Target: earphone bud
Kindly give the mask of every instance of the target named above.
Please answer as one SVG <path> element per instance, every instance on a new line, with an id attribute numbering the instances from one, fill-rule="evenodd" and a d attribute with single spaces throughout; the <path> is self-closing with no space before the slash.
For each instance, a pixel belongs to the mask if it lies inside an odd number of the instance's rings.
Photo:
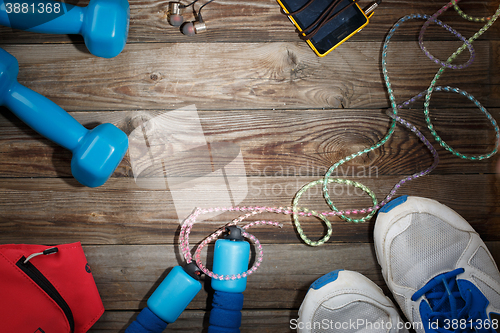
<path id="1" fill-rule="evenodd" d="M 198 34 L 206 31 L 206 25 L 200 18 L 196 21 L 190 22 L 186 22 L 186 23 L 182 25 L 182 33 L 185 35 L 189 36 L 193 36 L 196 34 Z"/>
<path id="2" fill-rule="evenodd" d="M 208 29 L 201 16 L 201 9 L 207 4 L 211 2 L 211 1 L 202 6 L 198 12 L 197 18 L 197 20 L 192 22 L 188 22 L 184 23 L 184 19 L 182 15 L 182 9 L 188 7 L 196 2 L 197 0 L 188 5 L 183 5 L 178 2 L 170 2 L 169 7 L 168 20 L 171 25 L 177 27 L 181 27 L 182 34 L 189 36 L 193 36 L 200 33 L 204 32 Z"/>
<path id="3" fill-rule="evenodd" d="M 184 21 L 184 19 L 181 13 L 181 8 L 185 8 L 178 2 L 170 2 L 169 5 L 169 10 L 168 19 L 169 23 L 173 26 L 181 26 Z"/>

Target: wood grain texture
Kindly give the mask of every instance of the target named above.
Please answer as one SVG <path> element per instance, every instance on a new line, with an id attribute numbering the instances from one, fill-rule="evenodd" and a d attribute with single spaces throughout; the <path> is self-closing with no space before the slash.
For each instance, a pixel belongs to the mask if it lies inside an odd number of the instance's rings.
<path id="1" fill-rule="evenodd" d="M 223 49 L 216 43 L 150 44 L 145 50 L 142 44 L 130 44 L 115 60 L 100 59 L 84 53 L 70 45 L 6 45 L 4 49 L 17 57 L 21 67 L 19 82 L 47 97 L 67 111 L 158 109 L 174 109 L 194 103 L 199 110 L 272 109 L 307 109 L 384 108 L 389 106 L 385 86 L 381 72 L 380 56 L 381 42 L 354 43 L 338 49 L 334 57 L 319 58 L 303 43 L 277 43 L 224 43 Z M 419 50 L 417 42 L 396 42 L 388 55 L 389 73 L 398 101 L 402 102 L 427 88 L 439 68 Z M 498 76 L 498 72 L 491 72 L 490 63 L 499 59 L 490 59 L 491 41 L 478 41 L 475 45 L 477 59 L 471 67 L 460 71 L 447 71 L 438 84 L 456 86 L 471 93 L 487 107 L 499 106 L 496 99 L 489 98 L 493 86 L 490 77 Z M 447 57 L 458 47 L 455 42 L 429 42 L 428 49 L 437 56 Z M 448 107 L 462 107 L 464 102 L 461 98 L 445 98 Z M 433 106 L 440 106 L 439 101 L 433 100 Z M 406 50 L 402 57 L 401 50 Z"/>
<path id="2" fill-rule="evenodd" d="M 152 160 L 164 160 L 163 167 L 167 169 L 166 177 L 191 176 L 196 177 L 206 174 L 205 170 L 220 169 L 219 165 L 229 164 L 237 155 L 231 152 L 235 149 L 242 154 L 244 168 L 234 168 L 232 175 L 252 177 L 265 176 L 323 176 L 331 165 L 355 152 L 372 146 L 385 135 L 389 128 L 390 121 L 384 110 L 346 110 L 198 111 L 196 115 L 203 131 L 205 141 L 212 146 L 203 148 L 201 143 L 195 150 L 189 138 L 175 141 L 176 130 L 191 131 L 185 124 L 172 125 L 173 118 L 168 111 L 88 112 L 72 112 L 71 115 L 88 128 L 107 122 L 115 124 L 130 135 L 130 150 L 113 177 L 155 177 L 159 170 L 133 167 L 140 165 L 153 164 Z M 38 135 L 6 109 L 0 109 L 0 176 L 5 177 L 62 177 L 67 178 L 71 177 L 70 163 L 71 153 Z M 381 175 L 405 175 L 426 169 L 432 164 L 432 155 L 414 134 L 399 125 L 392 138 L 385 145 L 342 166 L 334 172 L 337 176 L 370 173 Z M 462 153 L 477 155 L 492 151 L 495 140 L 495 133 L 491 124 L 478 109 L 431 109 L 432 123 L 445 142 Z M 440 161 L 435 173 L 495 173 L 495 158 L 481 161 L 471 161 L 459 159 L 439 146 L 427 130 L 422 110 L 402 110 L 401 116 L 417 126 L 433 143 L 439 153 Z M 498 119 L 499 109 L 488 109 L 493 116 Z M 156 146 L 146 150 L 145 140 Z M 139 136 L 131 133 L 140 131 Z M 222 144 L 223 149 L 215 149 Z M 230 144 L 233 150 L 227 150 Z"/>
<path id="3" fill-rule="evenodd" d="M 289 309 L 270 309 L 265 311 L 259 310 L 244 309 L 242 312 L 242 319 L 241 332 L 291 332 L 290 328 L 291 320 L 297 319 L 298 315 L 298 308 L 291 308 Z M 114 332 L 123 332 L 130 322 L 134 320 L 139 312 L 125 311 L 116 311 L 108 310 L 92 328 L 89 332 L 95 333 Z M 183 312 L 175 323 L 168 326 L 169 331 L 193 332 L 198 332 L 206 330 L 208 326 L 209 306 L 207 310 L 187 310 Z M 488 242 L 487 246 L 497 262 L 500 260 L 499 246 L 499 242 Z M 369 264 L 365 274 L 369 274 L 383 289 L 386 295 L 390 295 L 382 280 L 377 280 L 378 276 L 369 270 L 373 265 Z M 297 290 L 299 302 L 300 302 L 305 290 Z M 363 249 L 368 253 L 366 261 L 370 261 L 373 254 L 367 249 Z M 343 261 L 342 265 L 357 267 L 356 263 L 351 266 L 349 262 Z M 268 292 L 265 297 L 274 297 L 275 292 Z M 339 247 L 335 248 L 328 248 L 338 254 Z M 358 253 L 362 249 L 355 249 L 354 254 Z M 255 275 L 268 273 L 258 271 Z M 356 256 L 349 256 L 350 259 L 355 260 Z M 265 263 L 272 268 L 271 263 Z M 305 281 L 309 277 L 304 277 Z M 286 261 L 283 262 L 286 266 Z"/>
<path id="4" fill-rule="evenodd" d="M 344 269 L 357 271 L 366 276 L 387 291 L 373 248 L 373 244 L 326 244 L 320 247 L 310 247 L 300 244 L 277 245 L 269 244 L 264 247 L 265 255 L 264 261 L 255 274 L 249 276 L 247 280 L 247 288 L 244 293 L 245 298 L 244 309 L 298 309 L 311 283 L 323 275 L 335 269 Z M 171 267 L 178 265 L 179 255 L 178 249 L 172 246 L 157 245 L 145 246 L 85 246 L 84 249 L 106 310 L 141 309 L 146 305 L 147 299 L 168 273 Z M 210 298 L 211 288 L 207 287 L 208 281 L 204 281 L 204 287 L 189 305 L 187 309 L 207 309 L 207 298 Z M 498 242 L 487 244 L 497 262 L 500 256 Z M 208 251 L 208 262 L 211 262 L 211 252 Z M 138 263 L 131 267 L 130 262 Z M 206 254 L 201 260 L 206 260 Z"/>
<path id="5" fill-rule="evenodd" d="M 89 54 L 79 36 L 34 34 L 0 27 L 0 46 L 17 57 L 20 67 L 19 82 L 51 99 L 89 129 L 106 122 L 115 124 L 130 136 L 130 150 L 108 182 L 95 190 L 81 186 L 70 174 L 71 153 L 38 135 L 8 110 L 0 106 L 0 244 L 14 243 L 57 244 L 81 241 L 107 312 L 89 332 L 94 333 L 124 332 L 170 269 L 183 261 L 178 249 L 180 222 L 197 206 L 289 206 L 296 192 L 308 182 L 322 178 L 331 164 L 381 140 L 391 124 L 386 113 L 390 105 L 381 65 L 382 46 L 387 32 L 401 16 L 412 13 L 432 14 L 445 3 L 437 0 L 384 0 L 367 27 L 325 58 L 318 58 L 301 39 L 274 0 L 239 1 L 217 0 L 203 10 L 209 31 L 190 39 L 166 23 L 166 1 L 131 0 L 130 35 L 124 51 L 115 59 L 100 59 Z M 252 219 L 278 220 L 284 228 L 258 227 L 249 229 L 264 246 L 265 258 L 261 268 L 248 279 L 241 332 L 288 332 L 310 283 L 327 272 L 339 268 L 355 270 L 365 274 L 388 293 L 373 251 L 374 220 L 355 225 L 333 217 L 333 236 L 323 247 L 307 247 L 299 238 L 288 215 L 263 214 Z M 451 207 L 468 220 L 490 248 L 496 262 L 500 262 L 500 177 L 496 175 L 497 157 L 477 162 L 457 159 L 432 140 L 441 161 L 432 174 L 405 184 L 396 194 L 429 197 Z M 381 201 L 399 179 L 428 167 L 432 161 L 431 155 L 413 134 L 399 126 L 387 144 L 342 166 L 333 176 L 357 180 L 370 187 Z M 497 137 L 488 121 L 467 99 L 457 94 L 432 93 L 430 117 L 438 133 L 451 146 L 468 155 L 491 151 Z M 476 59 L 470 68 L 459 71 L 446 70 L 438 85 L 458 87 L 475 96 L 497 120 L 500 116 L 500 25 L 496 23 L 474 43 Z M 391 40 L 387 59 L 388 71 L 398 104 L 426 89 L 439 68 L 422 53 L 416 40 L 423 21 L 405 24 Z M 203 332 L 207 329 L 211 293 L 207 280 L 206 286 L 168 331 Z M 432 54 L 444 60 L 461 44 L 449 33 L 432 24 L 425 36 L 425 45 Z M 340 209 L 362 208 L 371 205 L 369 198 L 354 188 L 333 185 L 328 188 Z M 192 229 L 191 244 L 196 245 L 207 235 L 238 216 L 235 212 L 208 216 Z M 491 0 L 462 0 L 459 6 L 473 16 L 492 14 L 499 4 Z M 482 25 L 464 21 L 452 10 L 440 17 L 468 38 Z M 399 113 L 430 138 L 420 101 Z M 305 194 L 301 206 L 317 210 L 328 210 L 318 186 Z M 326 228 L 315 218 L 303 218 L 302 226 L 308 237 L 319 240 Z M 214 246 L 209 246 L 203 258 L 210 264 Z M 464 52 L 455 63 L 464 63 L 470 56 Z M 70 0 L 84 6 L 89 0 Z M 359 0 L 363 8 L 369 0 Z"/>
<path id="6" fill-rule="evenodd" d="M 285 332 L 290 332 L 290 320 L 297 319 L 297 310 L 242 310 L 242 324 L 239 332 L 262 332 L 266 333 Z M 101 333 L 118 332 L 123 333 L 128 325 L 136 318 L 139 312 L 127 311 L 106 311 L 99 321 L 89 330 L 89 333 Z M 185 310 L 180 316 L 175 323 L 168 325 L 167 332 L 197 333 L 206 331 L 209 325 L 208 321 L 209 313 L 197 310 Z M 292 328 L 295 322 L 292 320 Z"/>
<path id="7" fill-rule="evenodd" d="M 228 0 L 217 0 L 203 10 L 203 15 L 208 27 L 207 33 L 193 37 L 183 36 L 180 30 L 169 25 L 166 13 L 168 6 L 166 1 L 156 1 L 130 0 L 131 10 L 129 44 L 166 42 L 167 43 L 244 42 L 270 42 L 275 41 L 300 42 L 294 27 L 285 16 L 281 14 L 279 4 L 274 0 L 259 0 L 248 2 L 235 2 Z M 382 40 L 389 29 L 398 19 L 407 14 L 419 13 L 431 15 L 445 4 L 441 1 L 422 1 L 416 2 L 410 1 L 384 0 L 371 19 L 369 25 L 351 39 L 350 42 L 362 42 L 378 40 Z M 80 36 L 54 35 L 46 35 L 25 32 L 4 27 L 0 27 L 0 44 L 72 43 L 83 44 L 83 40 Z M 481 17 L 491 15 L 498 6 L 492 0 L 487 1 L 461 1 L 460 6 L 468 14 Z M 470 36 L 480 28 L 479 24 L 471 24 L 458 16 L 453 9 L 443 15 L 441 19 L 466 36 Z M 398 34 L 397 38 L 408 39 L 417 36 L 423 21 L 417 21 L 408 25 Z M 426 37 L 430 39 L 453 40 L 452 35 L 442 29 L 432 28 L 427 32 Z M 487 33 L 485 38 L 498 40 L 498 26 L 494 25 Z M 88 5 L 88 0 L 71 0 L 67 2 L 81 6 Z M 188 9 L 185 13 L 186 21 L 193 20 L 193 15 Z M 370 0 L 362 0 L 358 2 L 362 8 L 370 4 Z"/>
<path id="8" fill-rule="evenodd" d="M 73 179 L 0 179 L 0 205 L 2 213 L 0 217 L 0 243 L 43 242 L 50 244 L 78 241 L 88 244 L 174 244 L 178 241 L 179 223 L 196 207 L 230 206 L 232 201 L 223 199 L 227 188 L 214 180 L 207 180 L 209 191 L 186 192 L 190 200 L 173 199 L 172 191 L 140 188 L 132 180 L 112 179 L 97 189 L 80 188 Z M 406 184 L 399 190 L 398 195 L 406 194 L 433 198 L 451 207 L 469 221 L 485 240 L 499 240 L 498 180 L 495 175 L 431 175 Z M 289 206 L 297 189 L 318 177 L 251 177 L 243 187 L 235 187 L 234 196 L 241 194 L 244 199 L 239 205 L 250 206 L 262 205 L 271 206 Z M 280 221 L 285 224 L 283 229 L 256 228 L 255 235 L 264 243 L 294 243 L 300 242 L 288 216 L 269 214 L 261 218 Z M 332 241 L 351 242 L 370 242 L 373 223 L 354 224 L 335 221 Z M 337 186 L 330 189 L 334 201 L 340 209 L 362 208 L 371 206 L 369 198 L 360 191 L 353 188 Z M 240 215 L 235 212 L 217 216 L 197 225 L 192 234 L 194 244 L 218 228 Z M 361 177 L 360 181 L 373 190 L 381 201 L 400 177 L 389 176 Z M 302 206 L 318 210 L 328 210 L 318 187 L 303 195 Z M 319 239 L 325 230 L 316 219 L 303 219 L 303 228 L 310 237 Z"/>

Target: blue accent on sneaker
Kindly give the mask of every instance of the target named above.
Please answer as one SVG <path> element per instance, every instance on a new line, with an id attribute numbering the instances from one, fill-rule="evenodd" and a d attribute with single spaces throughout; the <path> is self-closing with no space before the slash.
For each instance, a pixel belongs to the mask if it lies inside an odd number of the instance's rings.
<path id="1" fill-rule="evenodd" d="M 317 290 L 329 283 L 335 281 L 338 277 L 339 272 L 344 270 L 342 269 L 338 269 L 324 275 L 312 283 L 309 289 L 313 289 Z"/>
<path id="2" fill-rule="evenodd" d="M 458 275 L 464 272 L 464 268 L 459 268 L 452 271 L 438 275 L 432 279 L 423 287 L 412 295 L 412 300 L 416 301 L 425 295 L 426 301 L 422 300 L 419 306 L 419 310 L 422 321 L 426 333 L 437 332 L 482 332 L 495 333 L 487 315 L 486 311 L 489 301 L 473 283 L 467 280 L 461 279 L 456 279 Z"/>
<path id="3" fill-rule="evenodd" d="M 379 212 L 384 213 L 386 213 L 393 209 L 395 207 L 407 201 L 408 195 L 404 195 L 402 196 L 392 200 L 381 208 L 379 211 Z"/>

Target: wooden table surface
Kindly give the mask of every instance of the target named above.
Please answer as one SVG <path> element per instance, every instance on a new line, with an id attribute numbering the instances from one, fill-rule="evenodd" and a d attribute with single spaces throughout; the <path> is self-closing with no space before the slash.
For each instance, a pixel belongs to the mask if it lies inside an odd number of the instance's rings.
<path id="1" fill-rule="evenodd" d="M 180 223 L 195 205 L 206 208 L 226 203 L 230 205 L 290 206 L 295 193 L 308 182 L 321 178 L 330 166 L 350 154 L 374 145 L 387 131 L 391 122 L 386 112 L 390 105 L 382 73 L 381 56 L 382 45 L 389 28 L 402 16 L 413 13 L 433 14 L 446 2 L 431 0 L 412 1 L 384 0 L 366 28 L 324 58 L 317 57 L 299 37 L 275 0 L 234 1 L 216 0 L 203 10 L 208 32 L 189 38 L 166 22 L 167 1 L 130 0 L 130 32 L 125 50 L 114 59 L 100 59 L 88 53 L 80 36 L 34 34 L 0 27 L 0 46 L 17 58 L 20 66 L 19 82 L 54 101 L 89 129 L 101 123 L 112 122 L 133 138 L 129 151 L 111 178 L 100 188 L 83 188 L 70 174 L 71 153 L 35 133 L 8 110 L 0 107 L 0 243 L 56 244 L 82 242 L 106 311 L 90 332 L 123 332 L 171 268 L 183 262 L 178 247 Z M 309 247 L 300 240 L 289 216 L 267 214 L 263 218 L 283 222 L 283 228 L 257 227 L 250 229 L 263 245 L 265 258 L 260 269 L 248 279 L 241 332 L 288 332 L 310 283 L 324 274 L 338 268 L 360 271 L 387 291 L 374 254 L 372 232 L 375 219 L 358 225 L 333 218 L 333 236 L 323 247 Z M 461 160 L 431 140 L 441 159 L 436 169 L 429 175 L 403 185 L 397 194 L 429 197 L 450 206 L 467 219 L 486 242 L 498 263 L 500 256 L 500 183 L 495 173 L 497 156 L 481 161 Z M 414 134 L 399 125 L 385 145 L 338 168 L 336 175 L 365 183 L 381 201 L 399 179 L 431 166 L 432 156 Z M 485 116 L 468 100 L 455 94 L 433 93 L 430 116 L 436 129 L 446 142 L 463 153 L 480 154 L 488 152 L 494 147 L 495 133 Z M 476 57 L 471 67 L 457 71 L 447 70 L 437 84 L 458 87 L 474 95 L 498 121 L 500 110 L 500 23 L 496 23 L 474 43 Z M 386 63 L 398 103 L 426 89 L 440 67 L 424 56 L 416 41 L 423 20 L 403 24 L 390 44 Z M 204 288 L 168 331 L 201 332 L 207 329 L 210 288 Z M 431 25 L 425 37 L 425 45 L 431 53 L 444 60 L 461 44 L 450 33 Z M 358 189 L 337 185 L 330 189 L 335 203 L 342 209 L 368 207 L 371 200 Z M 193 245 L 239 214 L 223 213 L 197 224 L 190 236 Z M 470 15 L 483 16 L 493 14 L 498 4 L 491 0 L 463 0 L 461 6 Z M 441 18 L 468 38 L 483 25 L 462 20 L 453 9 Z M 428 138 L 432 138 L 426 126 L 421 100 L 399 114 L 416 125 Z M 300 206 L 320 210 L 328 208 L 318 187 L 305 194 Z M 302 226 L 311 239 L 319 239 L 325 230 L 317 220 L 305 218 Z M 141 133 L 151 141 L 146 155 L 139 149 Z M 153 160 L 160 161 L 163 173 L 151 166 Z M 469 54 L 463 54 L 457 62 L 465 62 Z M 198 185 L 189 190 L 187 180 Z M 204 257 L 212 258 L 212 246 Z"/>

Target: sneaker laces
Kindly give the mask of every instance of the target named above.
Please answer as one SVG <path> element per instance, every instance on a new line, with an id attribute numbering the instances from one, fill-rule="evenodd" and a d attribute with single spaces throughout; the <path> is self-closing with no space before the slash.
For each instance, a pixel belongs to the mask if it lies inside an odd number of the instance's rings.
<path id="1" fill-rule="evenodd" d="M 424 295 L 432 311 L 429 316 L 429 325 L 432 323 L 437 323 L 437 328 L 431 327 L 431 332 L 441 332 L 445 333 L 454 332 L 474 332 L 481 331 L 476 329 L 481 321 L 481 314 L 476 311 L 471 311 L 473 302 L 472 303 L 473 293 L 469 290 L 460 291 L 457 281 L 457 276 L 465 271 L 462 267 L 446 273 L 439 275 L 430 280 L 427 284 L 412 295 L 412 301 L 416 301 Z M 463 325 L 454 325 L 451 323 L 466 323 Z"/>

